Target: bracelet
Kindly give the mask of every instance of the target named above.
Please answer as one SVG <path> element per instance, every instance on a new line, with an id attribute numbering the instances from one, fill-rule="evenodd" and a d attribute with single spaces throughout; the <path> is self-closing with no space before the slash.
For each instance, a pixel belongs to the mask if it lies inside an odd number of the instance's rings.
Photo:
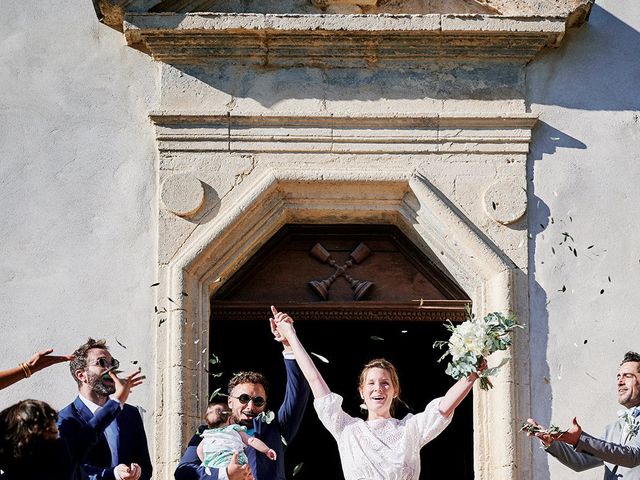
<path id="1" fill-rule="evenodd" d="M 29 367 L 27 363 L 20 363 L 19 365 L 22 369 L 25 376 L 25 378 L 29 378 L 31 375 L 32 374 Z"/>

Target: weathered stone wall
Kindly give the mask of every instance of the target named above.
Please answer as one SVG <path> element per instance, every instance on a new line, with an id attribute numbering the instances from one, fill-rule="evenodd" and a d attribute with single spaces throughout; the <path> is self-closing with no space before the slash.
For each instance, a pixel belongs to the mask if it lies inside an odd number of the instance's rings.
<path id="1" fill-rule="evenodd" d="M 203 279 L 208 265 L 233 269 L 246 258 L 225 258 L 225 250 L 210 251 L 211 258 L 198 259 L 197 246 L 212 247 L 202 236 L 247 256 L 275 227 L 227 229 L 224 220 L 243 217 L 231 207 L 237 198 L 248 219 L 260 217 L 252 208 L 250 186 L 268 200 L 259 208 L 282 207 L 288 219 L 347 220 L 354 217 L 354 204 L 367 204 L 376 181 L 384 181 L 385 207 L 358 212 L 358 216 L 406 223 L 415 214 L 420 235 L 413 234 L 414 241 L 444 242 L 447 264 L 473 289 L 472 273 L 501 269 L 491 254 L 469 266 L 454 258 L 459 251 L 486 252 L 471 230 L 458 227 L 447 203 L 438 203 L 433 188 L 440 190 L 515 263 L 529 274 L 532 398 L 521 399 L 539 420 L 566 424 L 575 413 L 589 432 L 598 433 L 615 411 L 614 368 L 625 349 L 640 349 L 634 327 L 634 288 L 640 279 L 640 251 L 634 209 L 640 198 L 636 184 L 640 151 L 639 59 L 640 8 L 634 0 L 608 1 L 596 5 L 589 23 L 569 35 L 561 48 L 541 53 L 523 72 L 506 62 L 426 65 L 418 69 L 337 70 L 301 67 L 282 71 L 233 66 L 190 68 L 154 63 L 149 56 L 126 46 L 123 35 L 97 22 L 90 2 L 59 2 L 45 9 L 37 2 L 7 2 L 0 25 L 0 177 L 2 181 L 0 292 L 3 367 L 17 364 L 37 349 L 52 345 L 60 352 L 69 351 L 89 335 L 108 338 L 114 354 L 126 363 L 137 360 L 149 378 L 131 399 L 144 408 L 149 438 L 154 438 L 154 416 L 172 413 L 179 400 L 161 395 L 164 383 L 182 381 L 173 358 L 155 358 L 161 344 L 178 350 L 198 332 L 186 331 L 156 339 L 157 319 L 152 311 L 167 292 L 204 287 L 187 277 L 150 289 L 173 261 Z M 541 115 L 529 157 L 529 260 L 527 265 L 525 230 L 505 230 L 487 216 L 486 206 L 478 201 L 497 175 L 517 171 L 525 165 L 523 152 L 502 153 L 492 157 L 405 152 L 400 163 L 384 152 L 324 155 L 327 171 L 313 174 L 314 154 L 192 153 L 172 152 L 172 135 L 158 141 L 163 153 L 157 154 L 155 136 L 162 134 L 167 122 L 154 126 L 147 118 L 151 110 L 161 116 L 177 110 L 190 114 L 206 111 L 232 112 L 237 117 L 266 115 L 363 116 L 486 114 L 495 115 L 532 112 Z M 44 398 L 59 408 L 72 399 L 76 387 L 63 366 L 57 366 L 0 393 L 2 406 L 28 396 Z M 177 169 L 207 172 L 203 226 L 168 212 L 163 205 L 187 212 L 194 204 L 159 187 Z M 534 447 L 533 479 L 565 479 L 569 473 Z M 526 305 L 526 299 L 513 299 L 501 289 L 518 280 L 497 278 L 480 297 L 488 306 L 507 301 Z M 272 146 L 277 136 L 290 131 L 279 125 L 270 130 L 252 130 L 253 139 Z M 362 186 L 347 202 L 337 188 L 346 176 Z M 355 133 L 346 127 L 331 134 L 367 139 L 356 148 L 372 144 L 366 127 Z M 419 223 L 445 220 L 449 214 L 450 227 L 430 232 Z M 171 462 L 175 452 L 164 444 L 155 457 Z M 415 169 L 434 181 L 430 186 L 412 178 Z M 530 470 L 525 451 L 515 473 Z M 155 379 L 156 365 L 166 366 L 167 377 Z M 295 133 L 304 140 L 315 134 L 298 126 Z M 445 240 L 457 231 L 463 240 L 459 245 Z M 205 226 L 220 212 L 224 213 L 214 229 Z M 243 141 L 228 128 L 227 141 Z M 183 433 L 177 427 L 171 442 L 179 442 Z M 215 140 L 210 119 L 204 132 Z M 526 139 L 526 128 L 509 141 Z M 417 143 L 435 140 L 413 135 Z M 320 179 L 323 183 L 315 189 L 306 187 Z M 274 216 L 272 226 L 287 218 Z M 491 460 L 499 465 L 500 451 Z"/>
<path id="2" fill-rule="evenodd" d="M 587 432 L 599 435 L 617 412 L 615 377 L 617 366 L 626 350 L 640 350 L 640 337 L 637 332 L 637 289 L 640 284 L 640 239 L 636 210 L 640 195 L 637 184 L 640 177 L 640 59 L 637 46 L 640 39 L 640 4 L 634 2 L 602 1 L 595 5 L 587 25 L 571 33 L 562 47 L 543 53 L 527 70 L 527 96 L 532 112 L 541 114 L 529 159 L 529 176 L 532 180 L 529 206 L 531 243 L 530 254 L 531 336 L 533 355 L 531 376 L 533 412 L 538 419 L 567 426 L 574 414 Z M 574 474 L 536 448 L 534 452 L 536 478 L 565 479 Z M 593 471 L 580 476 L 589 479 L 602 479 L 602 471 Z"/>
<path id="3" fill-rule="evenodd" d="M 0 295 L 1 315 L 0 369 L 18 364 L 37 350 L 53 346 L 58 353 L 69 353 L 89 336 L 106 338 L 125 368 L 135 368 L 130 362 L 137 361 L 147 375 L 147 382 L 131 396 L 131 402 L 144 408 L 147 427 L 153 434 L 155 375 L 153 342 L 155 331 L 152 312 L 156 296 L 150 286 L 156 279 L 156 231 L 155 144 L 147 112 L 155 104 L 157 66 L 146 55 L 126 47 L 121 34 L 97 22 L 91 2 L 80 1 L 32 2 L 12 1 L 3 3 L 0 31 L 0 172 L 2 207 L 0 211 Z M 57 365 L 0 393 L 0 405 L 6 406 L 19 399 L 29 397 L 45 399 L 58 409 L 73 399 L 76 389 L 67 367 Z"/>

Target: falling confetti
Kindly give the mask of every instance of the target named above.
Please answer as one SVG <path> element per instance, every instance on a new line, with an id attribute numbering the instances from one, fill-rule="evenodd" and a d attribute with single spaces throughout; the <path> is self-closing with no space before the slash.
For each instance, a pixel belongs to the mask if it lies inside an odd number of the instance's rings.
<path id="1" fill-rule="evenodd" d="M 211 353 L 211 357 L 209 361 L 210 364 L 214 365 L 220 363 L 221 363 L 219 359 L 215 354 Z"/>
<path id="2" fill-rule="evenodd" d="M 154 287 L 159 286 L 160 283 L 158 282 L 156 283 L 154 283 L 150 285 L 150 287 Z"/>
<path id="3" fill-rule="evenodd" d="M 188 297 L 188 294 L 184 291 L 181 292 L 182 296 L 187 297 Z"/>
<path id="4" fill-rule="evenodd" d="M 370 336 L 370 339 L 376 341 L 384 341 L 384 338 L 377 336 Z"/>
<path id="5" fill-rule="evenodd" d="M 122 348 L 127 349 L 127 347 L 120 342 L 116 337 L 115 339 L 116 341 Z"/>
<path id="6" fill-rule="evenodd" d="M 136 360 L 134 360 L 130 362 L 134 365 L 137 365 L 138 363 L 138 361 Z"/>
<path id="7" fill-rule="evenodd" d="M 558 291 L 563 293 L 566 292 L 566 287 L 564 284 L 561 289 L 558 290 Z"/>
<path id="8" fill-rule="evenodd" d="M 402 330 L 401 333 L 406 334 L 408 331 L 409 330 Z"/>
<path id="9" fill-rule="evenodd" d="M 312 352 L 310 352 L 310 353 L 319 359 L 323 362 L 328 364 L 329 362 L 329 360 L 325 357 L 316 353 Z"/>
<path id="10" fill-rule="evenodd" d="M 158 327 L 159 327 L 167 320 L 166 318 L 162 318 L 159 320 Z"/>
<path id="11" fill-rule="evenodd" d="M 166 298 L 172 303 L 176 304 L 176 303 L 172 298 L 168 297 Z"/>
<path id="12" fill-rule="evenodd" d="M 302 468 L 304 464 L 304 462 L 301 462 L 295 466 L 293 470 L 293 474 L 292 475 L 294 476 L 298 474 Z"/>
<path id="13" fill-rule="evenodd" d="M 600 292 L 601 296 L 603 294 L 605 290 L 603 289 L 601 289 Z"/>
<path id="14" fill-rule="evenodd" d="M 288 445 L 284 437 L 283 436 L 280 437 L 281 439 L 282 444 L 286 447 L 287 445 L 288 447 Z"/>
<path id="15" fill-rule="evenodd" d="M 220 396 L 225 396 L 224 394 L 220 394 L 220 392 L 221 388 L 217 388 L 209 397 L 209 401 L 211 402 L 215 397 L 219 395 Z"/>
<path id="16" fill-rule="evenodd" d="M 586 338 L 583 342 L 584 345 L 585 343 L 585 346 L 588 342 L 588 341 Z"/>
<path id="17" fill-rule="evenodd" d="M 587 247 L 587 249 L 591 249 L 595 246 L 593 245 L 591 245 Z"/>

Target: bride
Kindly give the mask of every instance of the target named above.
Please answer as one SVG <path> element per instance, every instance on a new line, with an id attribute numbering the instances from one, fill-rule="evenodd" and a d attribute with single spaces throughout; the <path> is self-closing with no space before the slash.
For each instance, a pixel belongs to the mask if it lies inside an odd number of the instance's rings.
<path id="1" fill-rule="evenodd" d="M 391 363 L 383 359 L 376 359 L 364 366 L 359 379 L 359 392 L 368 413 L 366 421 L 349 415 L 342 410 L 342 397 L 330 390 L 297 336 L 290 317 L 285 313 L 279 312 L 272 306 L 271 328 L 277 340 L 288 342 L 303 373 L 308 381 L 315 399 L 314 406 L 320 420 L 337 441 L 345 480 L 418 480 L 420 472 L 420 449 L 444 430 L 451 421 L 453 412 L 471 390 L 478 377 L 477 372 L 460 380 L 451 387 L 443 397 L 432 400 L 421 413 L 414 415 L 410 414 L 401 419 L 393 418 L 393 412 L 400 395 L 400 386 L 397 371 Z M 484 361 L 479 370 L 487 368 Z"/>

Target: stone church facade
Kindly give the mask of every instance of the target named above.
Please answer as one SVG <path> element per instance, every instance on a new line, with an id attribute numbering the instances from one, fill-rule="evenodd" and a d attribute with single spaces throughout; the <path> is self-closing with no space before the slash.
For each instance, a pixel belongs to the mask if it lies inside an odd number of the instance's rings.
<path id="1" fill-rule="evenodd" d="M 640 280 L 640 252 L 635 211 L 640 154 L 640 56 L 637 51 L 640 8 L 632 1 L 594 3 L 583 0 L 521 2 L 384 0 L 188 1 L 66 2 L 47 12 L 40 5 L 9 2 L 0 51 L 6 67 L 2 77 L 3 239 L 3 358 L 11 366 L 42 345 L 69 352 L 88 335 L 108 338 L 115 355 L 144 368 L 148 381 L 131 399 L 142 407 L 159 479 L 168 479 L 210 393 L 208 362 L 213 299 L 286 225 L 387 225 L 397 229 L 427 262 L 465 293 L 477 316 L 500 310 L 515 313 L 524 323 L 491 392 L 473 394 L 474 479 L 567 479 L 567 473 L 517 430 L 527 416 L 562 424 L 576 414 L 587 431 L 598 434 L 615 413 L 614 371 L 625 350 L 640 350 L 640 337 L 634 333 L 634 287 Z M 4 394 L 3 403 L 27 396 L 44 397 L 59 409 L 73 397 L 74 386 L 62 366 Z"/>

